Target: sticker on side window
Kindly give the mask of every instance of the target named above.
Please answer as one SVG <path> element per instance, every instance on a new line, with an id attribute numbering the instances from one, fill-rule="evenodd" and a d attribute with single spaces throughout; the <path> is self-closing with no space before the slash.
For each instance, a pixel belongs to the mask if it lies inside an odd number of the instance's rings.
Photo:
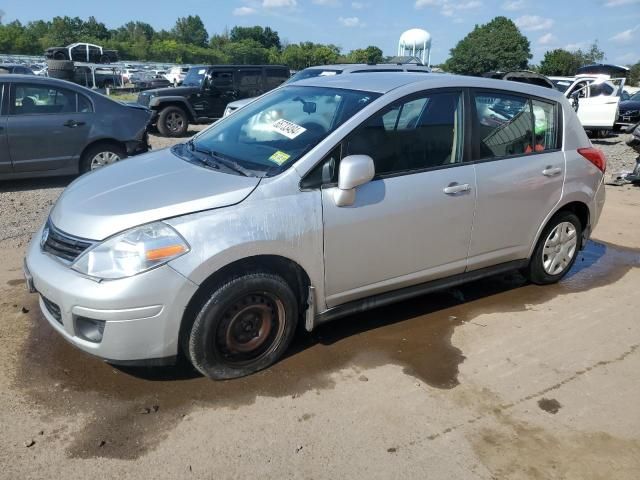
<path id="1" fill-rule="evenodd" d="M 286 137 L 290 139 L 294 139 L 298 136 L 306 131 L 305 128 L 294 123 L 283 119 L 279 119 L 272 124 L 272 128 L 277 132 Z"/>
<path id="2" fill-rule="evenodd" d="M 290 158 L 290 155 L 278 150 L 273 154 L 268 159 L 279 165 L 281 165 L 285 162 Z"/>
<path id="3" fill-rule="evenodd" d="M 198 69 L 198 74 L 201 75 L 206 73 L 206 69 L 200 69 L 199 71 Z"/>

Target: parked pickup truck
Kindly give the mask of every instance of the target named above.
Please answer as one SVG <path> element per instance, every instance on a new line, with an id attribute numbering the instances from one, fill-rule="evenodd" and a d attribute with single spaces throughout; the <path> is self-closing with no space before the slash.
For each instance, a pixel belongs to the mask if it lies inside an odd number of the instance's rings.
<path id="1" fill-rule="evenodd" d="M 110 63 L 118 61 L 117 50 L 107 50 L 100 46 L 87 43 L 74 43 L 65 47 L 52 47 L 47 49 L 44 54 L 45 58 L 52 60 L 67 60 L 79 62 L 96 63 Z"/>
<path id="2" fill-rule="evenodd" d="M 153 110 L 154 116 L 152 120 L 161 135 L 171 137 L 179 137 L 185 134 L 190 123 L 208 123 L 222 117 L 226 106 L 229 102 L 240 99 L 258 96 L 280 85 L 289 78 L 289 70 L 287 66 L 265 65 L 212 65 L 208 66 L 195 66 L 190 69 L 181 86 L 176 88 L 163 88 L 144 91 L 139 94 L 138 103 Z"/>

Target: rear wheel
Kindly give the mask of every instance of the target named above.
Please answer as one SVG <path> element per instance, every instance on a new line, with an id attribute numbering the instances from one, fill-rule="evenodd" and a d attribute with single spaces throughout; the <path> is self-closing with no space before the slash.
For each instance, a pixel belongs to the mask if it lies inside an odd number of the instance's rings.
<path id="1" fill-rule="evenodd" d="M 187 116 L 184 110 L 175 106 L 170 106 L 161 110 L 158 117 L 157 126 L 158 130 L 163 136 L 172 137 L 180 137 L 186 134 L 189 125 Z"/>
<path id="2" fill-rule="evenodd" d="M 268 367 L 278 360 L 287 349 L 295 333 L 298 315 L 298 303 L 292 290 L 285 280 L 274 274 L 263 272 L 257 272 L 233 278 L 216 289 L 198 312 L 186 340 L 185 352 L 196 369 L 206 376 L 213 379 L 229 379 L 245 376 Z"/>
<path id="3" fill-rule="evenodd" d="M 532 283 L 543 285 L 557 282 L 563 278 L 573 265 L 581 248 L 582 234 L 582 224 L 576 215 L 567 211 L 562 211 L 555 215 L 543 230 L 527 270 L 526 274 Z"/>
<path id="4" fill-rule="evenodd" d="M 84 173 L 97 170 L 98 169 L 112 164 L 126 158 L 126 151 L 121 147 L 115 144 L 103 143 L 90 147 L 83 155 L 81 162 L 81 173 Z"/>

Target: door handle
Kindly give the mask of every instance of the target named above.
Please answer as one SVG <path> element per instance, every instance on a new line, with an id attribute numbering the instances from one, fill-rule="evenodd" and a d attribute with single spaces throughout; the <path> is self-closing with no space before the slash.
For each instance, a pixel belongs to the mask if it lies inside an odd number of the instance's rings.
<path id="1" fill-rule="evenodd" d="M 543 175 L 548 177 L 552 177 L 557 175 L 561 173 L 562 169 L 558 167 L 547 166 L 542 172 Z"/>
<path id="2" fill-rule="evenodd" d="M 78 122 L 74 120 L 69 120 L 63 124 L 66 127 L 73 128 L 84 125 L 86 123 L 84 122 Z"/>
<path id="3" fill-rule="evenodd" d="M 453 182 L 443 189 L 443 192 L 448 195 L 458 195 L 456 194 L 467 192 L 471 190 L 471 186 L 468 184 L 459 184 L 455 182 Z"/>

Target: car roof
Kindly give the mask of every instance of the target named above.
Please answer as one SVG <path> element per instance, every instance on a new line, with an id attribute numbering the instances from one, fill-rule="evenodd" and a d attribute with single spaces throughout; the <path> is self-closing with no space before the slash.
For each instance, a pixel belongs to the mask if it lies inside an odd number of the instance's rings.
<path id="1" fill-rule="evenodd" d="M 343 64 L 321 65 L 313 66 L 305 68 L 304 70 L 340 71 L 343 72 L 347 72 L 353 70 L 360 70 L 364 69 L 371 70 L 384 70 L 393 68 L 398 69 L 405 69 L 409 68 L 414 69 L 421 69 L 425 71 L 431 70 L 430 68 L 423 65 L 390 63 L 384 64 L 369 64 L 363 63 L 355 64 L 351 63 L 349 64 Z"/>
<path id="2" fill-rule="evenodd" d="M 316 86 L 374 92 L 383 94 L 409 84 L 415 84 L 417 90 L 452 87 L 470 87 L 503 90 L 559 100 L 565 97 L 559 91 L 544 87 L 518 82 L 457 75 L 403 72 L 387 72 L 383 73 L 361 73 L 350 75 L 340 75 L 309 78 L 292 83 L 289 87 L 300 86 Z"/>
<path id="3" fill-rule="evenodd" d="M 72 82 L 53 78 L 34 75 L 18 74 L 0 74 L 0 82 L 12 83 L 23 81 L 33 84 L 35 83 L 49 85 L 54 85 L 78 91 L 81 91 L 86 94 L 96 94 L 92 90 Z"/>

